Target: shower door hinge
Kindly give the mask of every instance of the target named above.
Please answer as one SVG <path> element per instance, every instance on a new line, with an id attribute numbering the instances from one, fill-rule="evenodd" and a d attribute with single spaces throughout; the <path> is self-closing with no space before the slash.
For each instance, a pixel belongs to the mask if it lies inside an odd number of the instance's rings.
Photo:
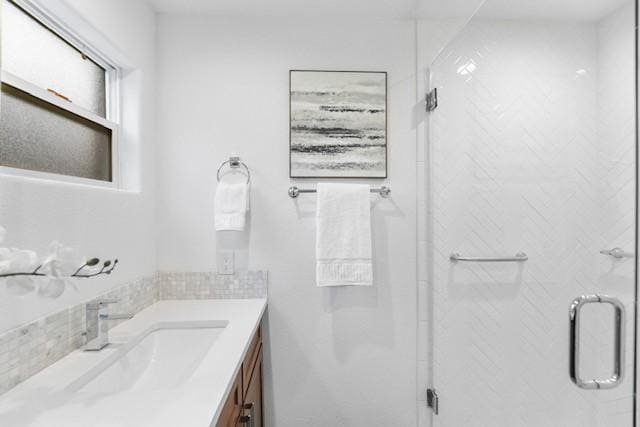
<path id="1" fill-rule="evenodd" d="M 438 103 L 437 88 L 434 88 L 434 89 L 427 93 L 426 96 L 426 110 L 427 112 L 431 112 L 435 110 L 438 106 Z"/>
<path id="2" fill-rule="evenodd" d="M 428 389 L 427 390 L 427 406 L 432 409 L 435 415 L 438 415 L 439 409 L 439 398 L 435 390 L 430 388 Z"/>

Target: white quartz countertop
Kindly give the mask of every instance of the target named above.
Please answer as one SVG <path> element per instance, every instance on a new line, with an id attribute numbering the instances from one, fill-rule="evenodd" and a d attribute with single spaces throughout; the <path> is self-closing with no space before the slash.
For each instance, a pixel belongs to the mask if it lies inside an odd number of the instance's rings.
<path id="1" fill-rule="evenodd" d="M 77 350 L 14 388 L 0 397 L 0 426 L 15 427 L 76 427 L 128 426 L 207 427 L 216 420 L 249 345 L 250 340 L 257 328 L 266 307 L 266 299 L 244 299 L 240 300 L 208 300 L 160 301 L 138 313 L 133 319 L 122 323 L 110 330 L 110 341 L 115 344 L 97 352 L 86 352 Z M 187 382 L 178 387 L 143 391 L 122 391 L 117 393 L 91 394 L 66 390 L 67 386 L 118 349 L 120 344 L 138 335 L 159 322 L 204 321 L 221 320 L 229 322 L 213 347 L 208 352 Z"/>

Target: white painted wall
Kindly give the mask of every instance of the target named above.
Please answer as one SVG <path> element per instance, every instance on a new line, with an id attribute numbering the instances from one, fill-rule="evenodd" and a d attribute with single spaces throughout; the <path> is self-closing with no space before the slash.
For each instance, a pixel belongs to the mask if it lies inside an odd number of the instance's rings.
<path id="1" fill-rule="evenodd" d="M 270 275 L 265 380 L 266 416 L 269 426 L 410 426 L 416 424 L 416 203 L 416 139 L 413 111 L 415 103 L 414 24 L 402 21 L 324 22 L 161 15 L 158 22 L 159 69 L 158 252 L 159 268 L 165 270 L 201 271 L 215 269 L 216 247 L 236 248 L 240 268 L 268 268 Z M 294 68 L 376 70 L 389 71 L 389 173 L 392 198 L 387 200 L 372 199 L 375 286 L 368 288 L 319 289 L 314 285 L 315 195 L 302 195 L 296 202 L 288 197 L 288 70 Z M 213 230 L 213 200 L 216 168 L 233 152 L 241 155 L 253 172 L 251 230 L 242 238 L 217 237 Z M 302 186 L 314 186 L 314 180 L 297 182 Z"/>
<path id="2" fill-rule="evenodd" d="M 32 294 L 18 298 L 7 296 L 5 287 L 0 285 L 0 332 L 7 329 L 84 300 L 115 286 L 156 271 L 154 191 L 154 137 L 155 115 L 154 109 L 155 21 L 154 14 L 144 2 L 85 0 L 43 0 L 42 4 L 73 24 L 78 33 L 105 51 L 126 68 L 123 76 L 121 162 L 123 184 L 126 190 L 114 190 L 41 180 L 0 176 L 0 222 L 8 231 L 7 246 L 33 249 L 43 253 L 51 240 L 57 240 L 78 249 L 82 254 L 104 258 L 118 257 L 121 262 L 112 276 L 77 282 L 77 291 L 69 287 L 59 299 L 48 299 Z"/>

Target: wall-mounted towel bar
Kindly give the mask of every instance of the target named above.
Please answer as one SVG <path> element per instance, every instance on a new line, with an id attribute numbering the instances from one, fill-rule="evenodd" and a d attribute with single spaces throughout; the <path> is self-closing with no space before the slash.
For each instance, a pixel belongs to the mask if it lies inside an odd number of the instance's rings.
<path id="1" fill-rule="evenodd" d="M 296 186 L 291 186 L 288 191 L 288 195 L 292 198 L 296 198 L 299 194 L 304 193 L 315 193 L 318 191 L 315 189 L 301 189 Z M 372 188 L 370 191 L 373 193 L 379 193 L 381 197 L 388 197 L 391 191 L 388 186 L 382 186 L 379 188 Z"/>
<path id="2" fill-rule="evenodd" d="M 450 256 L 450 260 L 454 262 L 462 261 L 463 262 L 523 262 L 528 260 L 528 255 L 523 252 L 518 252 L 515 256 L 507 257 L 474 257 L 462 256 L 457 253 L 452 253 Z"/>

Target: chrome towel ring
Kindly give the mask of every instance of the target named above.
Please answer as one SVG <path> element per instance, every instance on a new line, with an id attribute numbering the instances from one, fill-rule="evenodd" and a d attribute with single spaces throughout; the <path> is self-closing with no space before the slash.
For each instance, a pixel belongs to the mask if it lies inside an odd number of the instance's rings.
<path id="1" fill-rule="evenodd" d="M 239 156 L 230 156 L 228 160 L 222 163 L 219 167 L 217 171 L 217 181 L 220 182 L 221 178 L 221 172 L 223 168 L 227 165 L 232 169 L 237 169 L 243 167 L 247 175 L 247 179 L 246 183 L 249 184 L 251 180 L 250 170 L 246 164 L 242 162 Z"/>

